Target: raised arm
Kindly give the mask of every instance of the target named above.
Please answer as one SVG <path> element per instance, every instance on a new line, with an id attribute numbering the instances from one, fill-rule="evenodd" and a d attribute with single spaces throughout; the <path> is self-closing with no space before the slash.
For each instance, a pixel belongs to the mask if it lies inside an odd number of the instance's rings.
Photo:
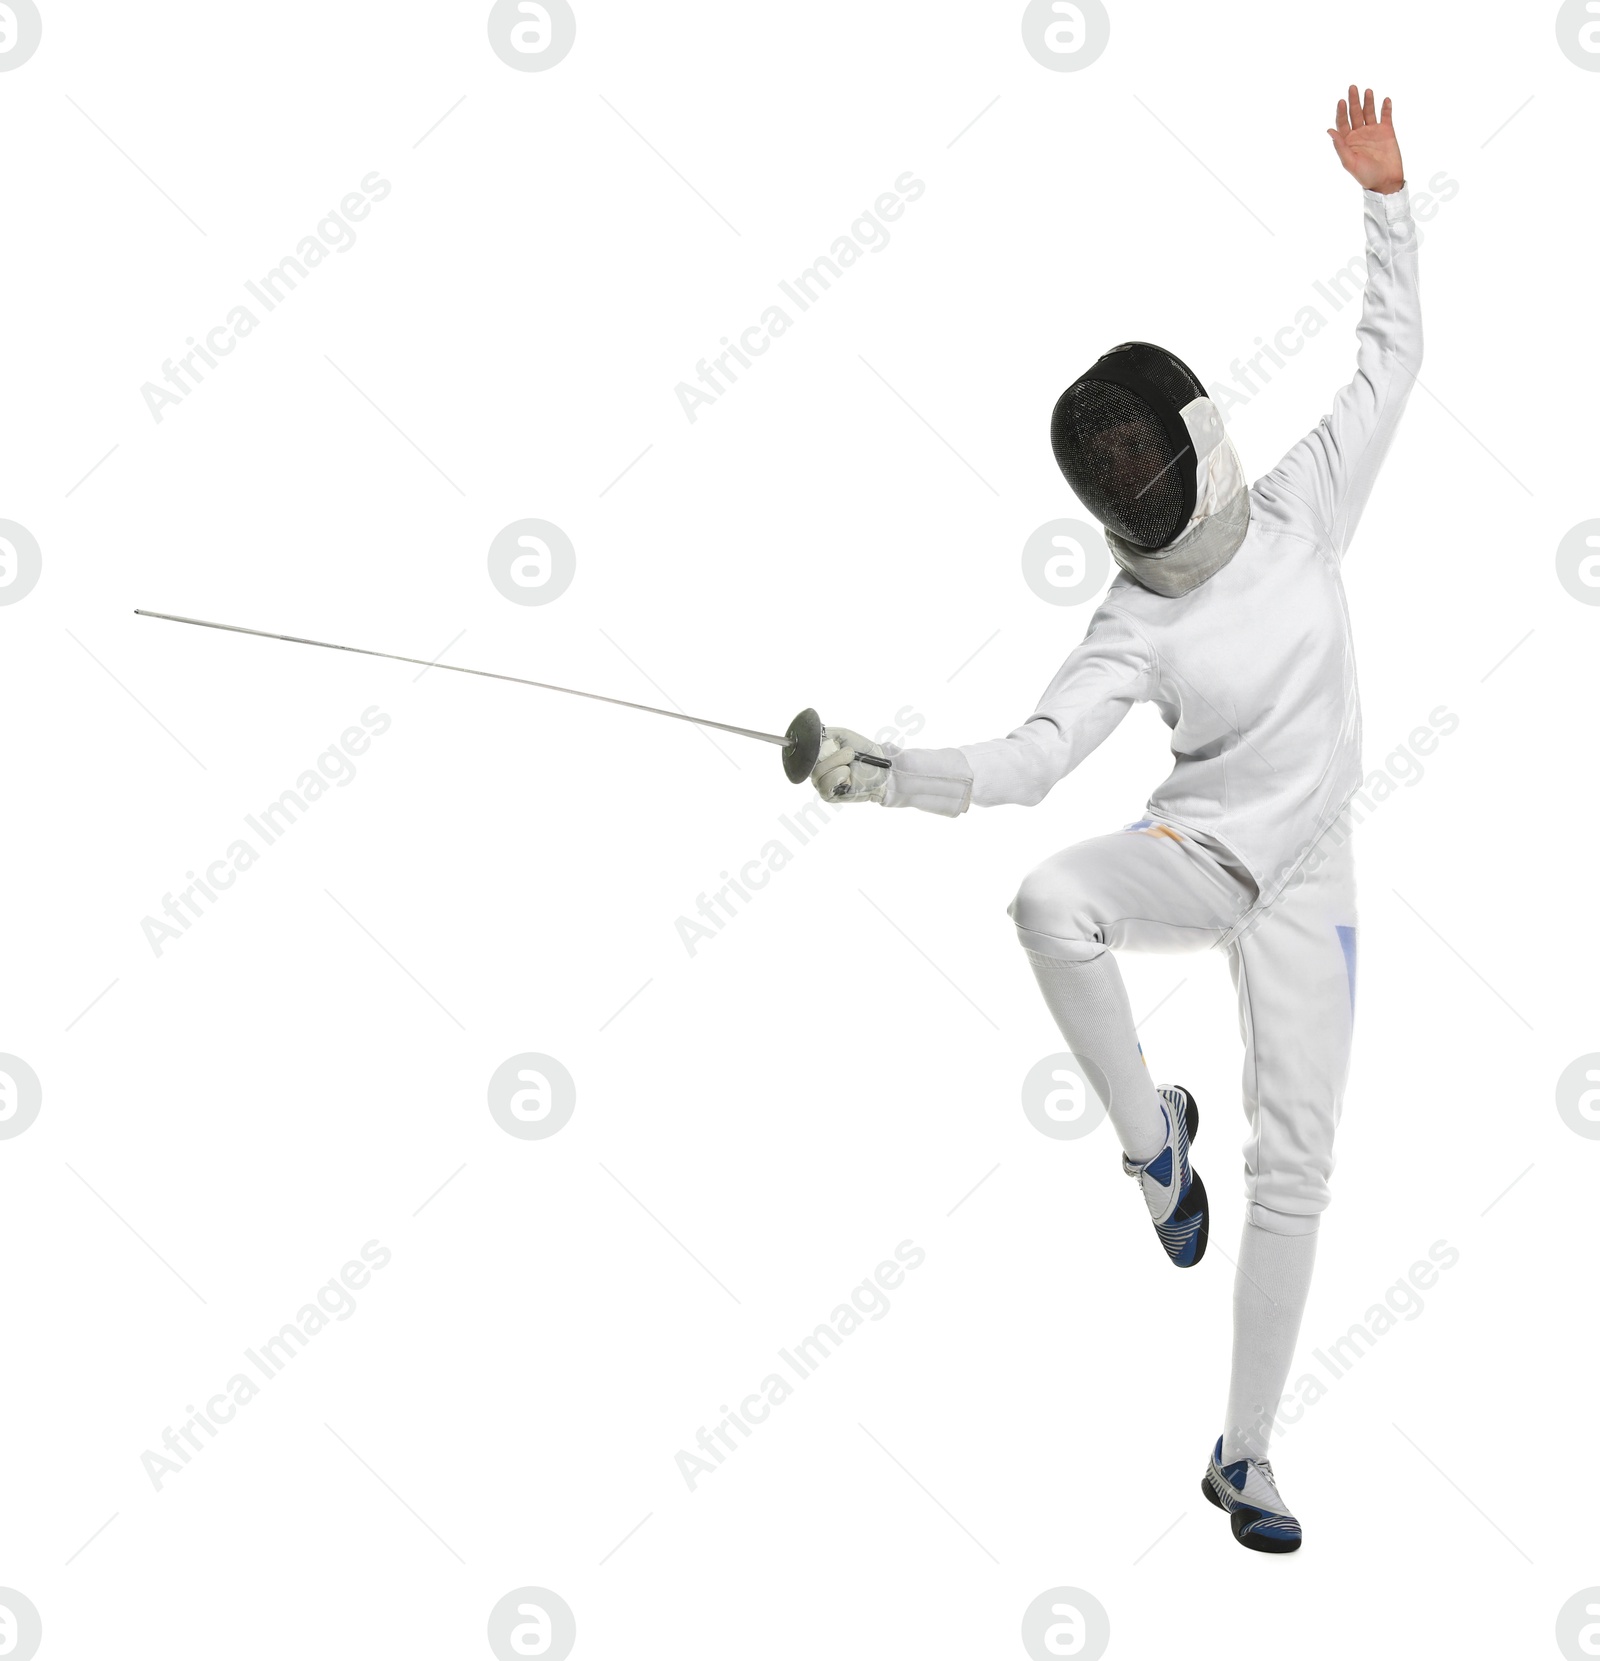
<path id="1" fill-rule="evenodd" d="M 1288 517 L 1303 518 L 1307 510 L 1339 559 L 1343 557 L 1399 422 L 1422 361 L 1423 342 L 1417 278 L 1417 234 L 1392 121 L 1392 100 L 1385 99 L 1379 114 L 1370 88 L 1362 102 L 1354 85 L 1338 106 L 1337 126 L 1328 130 L 1343 166 L 1362 184 L 1367 256 L 1367 280 L 1357 338 L 1357 366 L 1354 380 L 1337 394 L 1331 412 L 1257 486 L 1257 499 L 1266 509 L 1281 508 Z"/>

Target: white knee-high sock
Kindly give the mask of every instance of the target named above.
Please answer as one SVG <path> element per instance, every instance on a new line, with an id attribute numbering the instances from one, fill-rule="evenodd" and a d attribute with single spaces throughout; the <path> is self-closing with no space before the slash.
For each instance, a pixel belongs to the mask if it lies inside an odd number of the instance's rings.
<path id="1" fill-rule="evenodd" d="M 1223 1463 L 1245 1458 L 1266 1458 L 1272 1427 L 1289 1371 L 1312 1278 L 1317 1242 L 1316 1231 L 1291 1235 L 1272 1232 L 1246 1220 L 1235 1279 L 1232 1369 L 1222 1448 Z"/>
<path id="2" fill-rule="evenodd" d="M 1142 1057 L 1123 980 L 1109 949 L 1102 948 L 1096 955 L 1079 961 L 1063 961 L 1030 950 L 1026 951 L 1050 1011 L 1070 1049 L 1103 1102 L 1123 1150 L 1134 1162 L 1155 1157 L 1164 1142 L 1165 1122 L 1150 1075 Z"/>

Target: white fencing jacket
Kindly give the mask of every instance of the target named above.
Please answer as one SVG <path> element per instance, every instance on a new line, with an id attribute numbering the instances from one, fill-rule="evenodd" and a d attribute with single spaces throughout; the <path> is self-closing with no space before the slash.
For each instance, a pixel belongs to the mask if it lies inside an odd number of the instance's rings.
<path id="1" fill-rule="evenodd" d="M 1004 738 L 955 748 L 894 750 L 885 803 L 954 816 L 970 805 L 1036 804 L 1111 733 L 1135 702 L 1153 702 L 1172 731 L 1173 770 L 1147 804 L 1152 817 L 1220 844 L 1256 879 L 1260 904 L 1269 903 L 1361 785 L 1361 726 L 1352 637 L 1339 567 L 1400 419 L 1422 358 L 1415 227 L 1405 187 L 1389 196 L 1364 191 L 1367 276 L 1354 380 L 1338 393 L 1331 413 L 1250 490 L 1250 524 L 1244 541 L 1228 564 L 1185 596 L 1160 597 L 1120 574 L 1028 721 Z"/>

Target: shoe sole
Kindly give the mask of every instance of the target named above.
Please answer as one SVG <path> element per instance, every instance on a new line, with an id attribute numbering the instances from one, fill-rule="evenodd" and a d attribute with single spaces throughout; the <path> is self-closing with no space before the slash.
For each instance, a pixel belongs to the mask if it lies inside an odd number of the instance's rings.
<path id="1" fill-rule="evenodd" d="M 1175 1266 L 1185 1268 L 1192 1268 L 1198 1265 L 1205 1256 L 1209 1235 L 1209 1202 L 1204 1183 L 1191 1161 L 1191 1185 L 1188 1193 L 1173 1215 L 1186 1219 L 1199 1212 L 1200 1226 L 1197 1232 L 1195 1254 L 1189 1263 Z"/>
<path id="2" fill-rule="evenodd" d="M 1192 1095 L 1183 1087 L 1178 1088 L 1183 1088 L 1187 1103 L 1185 1118 L 1187 1136 L 1191 1147 L 1197 1135 L 1200 1119 L 1198 1106 Z"/>
<path id="3" fill-rule="evenodd" d="M 1200 1122 L 1198 1105 L 1190 1092 L 1184 1087 L 1177 1088 L 1183 1088 L 1186 1101 L 1185 1120 L 1186 1135 L 1191 1151 L 1191 1181 L 1189 1190 L 1175 1210 L 1174 1217 L 1184 1221 L 1198 1212 L 1202 1220 L 1196 1238 L 1195 1256 L 1186 1264 L 1173 1263 L 1175 1267 L 1187 1269 L 1197 1266 L 1205 1256 L 1209 1235 L 1209 1205 L 1206 1189 L 1192 1159 L 1192 1150 Z"/>

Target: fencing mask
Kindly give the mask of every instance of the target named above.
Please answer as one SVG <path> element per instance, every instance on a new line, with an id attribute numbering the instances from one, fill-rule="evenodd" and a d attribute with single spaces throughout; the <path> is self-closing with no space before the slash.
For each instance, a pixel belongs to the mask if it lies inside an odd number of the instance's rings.
<path id="1" fill-rule="evenodd" d="M 1137 341 L 1114 348 L 1064 391 L 1052 412 L 1051 439 L 1056 461 L 1076 495 L 1105 528 L 1112 553 L 1126 574 L 1155 592 L 1173 597 L 1190 591 L 1227 564 L 1242 542 L 1249 523 L 1248 493 L 1236 452 L 1224 433 L 1219 412 L 1192 371 L 1165 349 Z"/>

